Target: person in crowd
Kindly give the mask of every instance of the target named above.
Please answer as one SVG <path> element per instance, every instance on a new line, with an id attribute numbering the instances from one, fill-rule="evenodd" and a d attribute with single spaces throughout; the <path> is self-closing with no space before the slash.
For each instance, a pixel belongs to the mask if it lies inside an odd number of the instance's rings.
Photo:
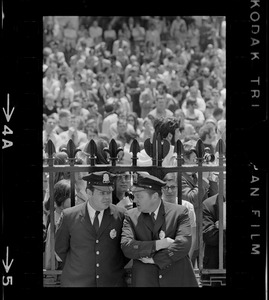
<path id="1" fill-rule="evenodd" d="M 55 102 L 55 98 L 52 93 L 47 93 L 44 100 L 43 110 L 43 114 L 48 115 L 46 116 L 50 116 L 56 114 L 57 114 L 57 107 Z"/>
<path id="2" fill-rule="evenodd" d="M 195 129 L 198 133 L 199 128 L 203 125 L 205 120 L 204 115 L 200 110 L 196 109 L 196 101 L 190 98 L 186 102 L 186 112 L 184 118 L 184 124 L 191 124 Z"/>
<path id="3" fill-rule="evenodd" d="M 199 287 L 188 255 L 191 245 L 191 229 L 188 211 L 186 207 L 166 202 L 161 199 L 162 194 L 161 189 L 165 186 L 165 182 L 156 177 L 144 172 L 136 172 L 134 176 L 132 191 L 134 195 L 134 201 L 138 207 L 126 211 L 122 232 L 121 241 L 121 247 L 124 254 L 127 258 L 133 259 L 132 274 L 132 287 Z"/>
<path id="4" fill-rule="evenodd" d="M 215 107 L 213 112 L 212 114 L 213 118 L 217 121 L 215 122 L 218 122 L 223 119 L 225 118 L 223 118 L 224 116 L 224 109 L 217 107 Z"/>
<path id="5" fill-rule="evenodd" d="M 213 89 L 211 85 L 208 85 L 204 88 L 203 93 L 203 99 L 204 99 L 206 103 L 210 101 L 214 104 L 215 107 L 215 105 L 213 100 L 212 93 L 212 89 Z"/>
<path id="6" fill-rule="evenodd" d="M 209 21 L 209 17 L 207 16 L 203 16 L 202 19 L 202 23 L 199 29 L 200 36 L 199 45 L 201 49 L 202 53 L 203 52 L 207 49 L 206 48 L 211 41 L 211 32 L 212 28 L 210 23 Z"/>
<path id="7" fill-rule="evenodd" d="M 212 154 L 216 153 L 215 152 L 215 148 L 217 140 L 216 139 L 216 126 L 212 126 L 208 123 L 204 125 L 199 129 L 199 136 L 203 143 L 205 147 L 209 148 L 209 152 Z"/>
<path id="8" fill-rule="evenodd" d="M 55 131 L 57 134 L 61 134 L 60 133 L 68 130 L 69 129 L 71 113 L 70 112 L 68 109 L 60 109 L 58 113 L 59 120 L 57 126 L 55 127 Z"/>
<path id="9" fill-rule="evenodd" d="M 120 118 L 119 118 L 117 122 L 117 134 L 111 137 L 114 139 L 122 142 L 123 148 L 125 145 L 125 144 L 129 142 L 129 138 L 130 132 L 128 132 L 127 122 L 126 119 Z M 134 134 L 133 133 L 133 137 L 135 137 L 138 135 Z M 134 129 L 131 131 L 134 132 Z"/>
<path id="10" fill-rule="evenodd" d="M 100 132 L 102 131 L 102 127 L 103 119 L 102 115 L 98 112 L 98 104 L 97 106 L 96 102 L 89 102 L 87 106 L 87 108 L 89 112 L 88 118 L 87 122 L 92 121 L 95 125 L 95 126 L 99 133 Z M 85 125 L 86 127 L 86 124 Z"/>
<path id="11" fill-rule="evenodd" d="M 90 36 L 93 40 L 95 46 L 99 44 L 102 40 L 103 28 L 98 25 L 98 21 L 96 20 L 94 20 L 92 24 L 89 28 L 89 34 Z"/>
<path id="12" fill-rule="evenodd" d="M 124 207 L 127 209 L 128 208 L 124 206 L 128 206 L 129 209 L 131 204 L 132 207 L 133 206 L 129 199 L 129 202 L 127 202 L 128 199 L 124 199 L 125 197 L 125 192 L 130 192 L 131 184 L 131 176 L 130 172 L 118 172 L 116 177 L 115 184 L 115 191 L 114 189 L 115 194 L 114 196 L 113 203 L 119 206 Z"/>
<path id="13" fill-rule="evenodd" d="M 183 112 L 186 113 L 186 107 L 187 99 L 193 99 L 191 100 L 196 101 L 196 108 L 202 112 L 203 114 L 206 108 L 206 105 L 204 99 L 201 97 L 199 97 L 199 91 L 197 87 L 197 86 L 192 85 L 194 86 L 191 86 L 187 95 L 186 96 L 185 100 L 183 101 L 182 108 Z"/>
<path id="14" fill-rule="evenodd" d="M 149 112 L 149 115 L 151 115 L 155 118 L 159 118 L 164 117 L 164 118 L 168 117 L 172 117 L 173 116 L 173 112 L 166 108 L 166 98 L 165 100 L 164 96 L 158 95 L 156 101 L 156 108 L 155 108 Z"/>
<path id="15" fill-rule="evenodd" d="M 90 141 L 92 139 L 95 141 L 97 141 L 99 137 L 99 133 L 97 129 L 98 128 L 92 127 L 90 127 L 87 131 L 87 139 Z"/>
<path id="16" fill-rule="evenodd" d="M 140 136 L 141 132 L 141 120 L 143 119 L 139 118 L 138 118 L 137 114 L 134 112 L 132 112 L 127 115 L 127 119 L 126 119 L 129 124 L 133 126 L 135 134 L 138 136 Z"/>
<path id="17" fill-rule="evenodd" d="M 55 245 L 55 250 L 57 254 L 63 262 L 63 269 L 61 277 L 61 287 L 122 287 L 127 286 L 124 277 L 124 266 L 128 262 L 121 249 L 121 235 L 125 210 L 112 204 L 112 193 L 114 181 L 114 175 L 108 172 L 93 172 L 83 178 L 87 183 L 86 192 L 88 197 L 87 202 L 64 210 L 56 232 Z"/>
<path id="18" fill-rule="evenodd" d="M 121 89 L 115 88 L 113 92 L 114 97 L 112 98 L 107 99 L 107 104 L 113 104 L 113 105 L 115 108 L 115 112 L 119 115 L 121 114 L 125 115 L 125 116 L 131 112 L 131 107 L 130 103 L 128 99 L 124 93 Z"/>
<path id="19" fill-rule="evenodd" d="M 193 48 L 199 46 L 200 34 L 197 24 L 196 20 L 194 18 L 191 23 L 188 25 L 187 36 L 188 34 L 188 39 L 190 43 L 191 48 Z"/>
<path id="20" fill-rule="evenodd" d="M 139 79 L 137 76 L 137 69 L 133 67 L 130 71 L 130 75 L 127 79 L 126 82 L 127 92 L 130 96 L 132 105 L 132 111 L 136 113 L 140 118 L 141 114 L 141 109 L 139 101 L 140 92 L 139 87 Z"/>
<path id="21" fill-rule="evenodd" d="M 130 52 L 130 45 L 128 41 L 124 39 L 124 37 L 123 33 L 119 31 L 118 34 L 118 39 L 114 41 L 112 49 L 112 54 L 116 56 L 117 56 L 118 52 L 118 51 L 120 48 L 125 49 L 125 51 L 129 56 Z"/>
<path id="22" fill-rule="evenodd" d="M 157 47 L 160 46 L 161 43 L 160 38 L 160 34 L 155 25 L 153 22 L 151 22 L 147 31 L 146 32 L 145 40 L 146 44 L 148 41 L 153 47 Z"/>
<path id="23" fill-rule="evenodd" d="M 182 200 L 188 201 L 193 205 L 196 216 L 199 216 L 198 207 L 198 178 L 196 173 L 188 172 L 182 172 Z M 194 140 L 190 140 L 183 143 L 184 153 L 183 157 L 185 165 L 196 165 L 197 154 L 195 146 L 197 142 Z M 198 227 L 197 225 L 196 240 L 196 244 L 194 245 L 193 254 L 191 258 L 193 266 L 195 267 L 198 260 L 199 255 L 198 240 L 199 242 Z M 202 201 L 207 198 L 210 185 L 208 178 L 203 177 L 202 184 Z M 174 166 L 176 163 L 174 160 Z"/>
<path id="24" fill-rule="evenodd" d="M 54 186 L 54 200 L 55 204 L 54 219 L 55 226 L 59 221 L 62 211 L 66 208 L 71 207 L 71 201 L 70 199 L 71 195 L 71 191 L 70 180 L 68 179 L 60 179 Z M 45 258 L 44 267 L 47 271 L 51 269 L 51 243 L 50 239 L 51 233 L 51 229 L 50 218 L 49 218 L 46 225 L 46 230 L 45 253 Z M 55 257 L 55 261 L 56 269 L 61 269 L 61 264 L 62 262 L 60 258 L 56 255 Z"/>
<path id="25" fill-rule="evenodd" d="M 219 120 L 217 124 L 217 135 L 216 140 L 218 141 L 219 139 L 223 139 L 224 136 L 224 140 L 226 140 L 225 136 L 226 126 L 226 120 Z"/>
<path id="26" fill-rule="evenodd" d="M 64 53 L 59 51 L 59 41 L 55 40 L 50 43 L 50 47 L 52 51 L 48 58 L 48 64 L 51 64 L 53 62 L 59 65 L 66 63 Z"/>
<path id="27" fill-rule="evenodd" d="M 70 100 L 70 102 L 72 102 L 74 98 L 74 91 L 71 86 L 66 85 L 68 81 L 68 79 L 65 74 L 62 74 L 59 76 L 60 86 L 56 88 L 55 93 L 57 95 L 56 102 L 57 100 L 57 105 L 58 107 L 61 106 L 61 100 L 64 98 L 69 98 Z"/>
<path id="28" fill-rule="evenodd" d="M 175 40 L 176 44 L 180 44 L 183 45 L 184 40 L 182 39 L 183 37 L 187 32 L 187 26 L 185 20 L 179 16 L 177 16 L 173 21 L 171 25 L 170 32 L 170 36 Z"/>
<path id="29" fill-rule="evenodd" d="M 89 111 L 83 107 L 82 106 L 82 99 L 79 97 L 75 97 L 74 101 L 70 104 L 69 109 L 71 114 L 77 117 L 82 117 L 84 121 L 85 120 L 86 120 L 89 114 Z"/>
<path id="30" fill-rule="evenodd" d="M 154 128 L 152 123 L 150 119 L 146 117 L 146 118 L 143 119 L 143 127 L 141 131 L 141 133 L 139 137 L 139 141 L 143 142 L 144 143 L 147 139 L 151 139 L 152 140 L 154 132 Z"/>
<path id="31" fill-rule="evenodd" d="M 113 123 L 117 123 L 118 119 L 118 115 L 115 112 L 115 108 L 114 104 L 106 104 L 105 107 L 105 114 L 102 125 L 102 133 L 105 134 L 111 139 L 112 137 L 110 133 L 110 128 Z"/>
<path id="32" fill-rule="evenodd" d="M 174 104 L 175 106 L 175 101 L 172 96 L 172 95 L 168 93 L 168 89 L 166 85 L 167 84 L 160 82 L 157 86 L 158 95 L 163 96 L 166 101 L 166 107 L 167 109 L 168 105 L 172 107 Z"/>
<path id="33" fill-rule="evenodd" d="M 62 140 L 64 144 L 67 144 L 68 143 L 70 139 L 74 142 L 76 148 L 83 144 L 87 142 L 87 136 L 83 131 L 79 130 L 78 129 L 79 124 L 79 120 L 77 116 L 72 115 L 70 119 L 70 125 L 68 130 L 63 132 L 59 134 L 59 136 Z"/>
<path id="34" fill-rule="evenodd" d="M 131 32 L 126 22 L 124 22 L 121 24 L 121 28 L 118 31 L 118 35 L 122 35 L 124 40 L 125 40 L 130 43 L 131 36 Z"/>
<path id="35" fill-rule="evenodd" d="M 140 21 L 138 20 L 135 21 L 135 26 L 133 27 L 132 32 L 133 42 L 134 40 L 135 45 L 139 45 L 145 41 L 146 31 L 145 33 L 145 28 L 141 26 Z"/>
<path id="36" fill-rule="evenodd" d="M 43 222 L 46 226 L 47 229 L 47 226 L 49 217 L 50 209 L 50 203 L 49 198 L 50 200 L 50 195 L 49 186 L 47 186 L 44 197 L 43 202 Z M 54 156 L 54 162 L 53 160 L 54 165 L 66 165 L 68 160 L 68 158 L 67 153 L 61 151 L 57 151 Z M 54 175 L 53 181 L 53 185 L 54 185 L 59 181 L 63 179 L 70 179 L 70 173 L 68 172 L 55 172 Z M 48 183 L 49 181 L 49 174 L 45 172 L 46 180 Z"/>
<path id="37" fill-rule="evenodd" d="M 207 86 L 211 86 L 210 81 L 210 71 L 208 67 L 203 67 L 200 72 L 201 75 L 197 78 L 197 80 L 199 84 L 199 89 L 203 95 L 204 90 Z"/>
<path id="38" fill-rule="evenodd" d="M 77 48 L 81 47 L 85 49 L 83 52 L 87 57 L 89 55 L 89 51 L 91 47 L 94 47 L 94 41 L 92 37 L 90 36 L 89 32 L 85 27 L 82 32 L 82 33 L 81 37 L 78 38 L 76 46 Z"/>
<path id="39" fill-rule="evenodd" d="M 113 28 L 112 24 L 113 23 L 109 22 L 105 31 L 104 32 L 104 40 L 107 46 L 108 52 L 109 50 L 111 54 L 112 52 L 112 50 L 113 44 L 117 37 L 116 32 Z"/>
<path id="40" fill-rule="evenodd" d="M 156 87 L 157 83 L 155 79 L 150 79 L 148 83 L 148 86 L 140 95 L 139 101 L 141 109 L 141 117 L 144 119 L 154 107 L 156 102 L 156 98 L 158 93 L 156 89 Z"/>
<path id="41" fill-rule="evenodd" d="M 165 201 L 172 203 L 178 204 L 178 198 L 177 196 L 178 192 L 177 177 L 177 173 L 168 173 L 164 176 L 163 181 L 167 183 L 166 184 L 162 189 L 162 199 Z M 182 205 L 187 207 L 188 209 L 189 216 L 190 220 L 192 237 L 192 242 L 191 247 L 189 253 L 189 257 L 192 257 L 194 249 L 196 242 L 196 217 L 193 204 L 185 200 L 180 200 L 182 201 Z"/>
<path id="42" fill-rule="evenodd" d="M 58 135 L 55 129 L 56 125 L 56 121 L 54 117 L 50 116 L 48 117 L 46 117 L 44 123 L 44 129 L 42 133 L 43 145 L 43 149 L 45 150 L 49 139 L 50 140 L 51 140 L 55 146 L 56 152 L 58 151 L 60 146 L 64 143 L 63 139 Z"/>
<path id="43" fill-rule="evenodd" d="M 219 269 L 219 230 L 220 226 L 219 221 L 220 197 L 219 192 L 213 196 L 208 198 L 202 203 L 203 221 L 202 225 L 203 227 L 204 254 L 203 261 L 203 269 Z M 224 173 L 223 192 L 223 227 L 223 268 L 226 269 L 226 173 Z M 210 275 L 203 274 L 202 279 L 203 281 L 210 280 Z M 217 182 L 219 185 L 219 175 L 217 172 L 216 177 Z M 213 286 L 219 286 L 219 283 L 213 283 Z"/>
<path id="44" fill-rule="evenodd" d="M 129 58 L 127 54 L 126 54 L 122 48 L 119 48 L 118 51 L 117 57 L 116 57 L 118 62 L 119 61 L 121 65 L 122 70 L 121 71 L 122 74 L 124 69 L 125 70 L 127 65 L 129 64 Z"/>

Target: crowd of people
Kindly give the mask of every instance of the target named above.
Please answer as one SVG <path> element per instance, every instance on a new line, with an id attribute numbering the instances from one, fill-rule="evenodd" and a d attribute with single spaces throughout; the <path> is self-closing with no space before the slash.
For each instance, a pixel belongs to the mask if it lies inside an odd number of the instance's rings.
<path id="1" fill-rule="evenodd" d="M 77 148 L 92 138 L 96 139 L 101 138 L 110 141 L 112 137 L 122 142 L 123 146 L 135 138 L 139 141 L 142 147 L 145 140 L 153 135 L 155 118 L 176 116 L 180 120 L 182 127 L 181 140 L 202 138 L 211 123 L 220 138 L 225 130 L 225 112 L 226 104 L 225 71 L 225 19 L 218 17 L 201 17 L 199 26 L 197 17 L 176 17 L 169 22 L 166 18 L 154 17 L 105 18 L 106 27 L 100 27 L 97 19 L 78 18 L 77 27 L 69 19 L 64 26 L 56 17 L 44 21 L 43 101 L 44 107 L 43 112 L 44 124 L 43 139 L 44 147 L 49 137 L 54 143 L 57 150 L 70 139 L 72 138 Z M 213 144 L 218 138 L 212 136 Z"/>
<path id="2" fill-rule="evenodd" d="M 64 150 L 70 138 L 79 150 L 76 159 L 77 164 L 89 164 L 86 148 L 92 138 L 97 145 L 96 164 L 109 164 L 109 154 L 104 150 L 113 138 L 123 150 L 119 152 L 117 164 L 132 164 L 130 149 L 131 143 L 135 139 L 139 142 L 138 165 L 149 165 L 153 162 L 144 149 L 144 142 L 156 133 L 169 142 L 169 152 L 163 161 L 162 166 L 176 166 L 174 147 L 176 140 L 180 139 L 184 146 L 184 164 L 195 164 L 197 156 L 195 144 L 198 139 L 202 140 L 209 154 L 215 154 L 217 141 L 226 137 L 226 87 L 225 17 L 194 16 L 190 17 L 143 17 L 44 17 L 43 54 L 43 154 L 46 158 L 46 146 L 49 139 L 53 142 L 56 151 L 54 164 L 66 164 L 68 158 Z M 59 172 L 54 178 L 55 224 L 59 230 L 56 234 L 56 268 L 64 268 L 63 286 L 122 286 L 123 268 L 131 265 L 133 272 L 133 286 L 197 286 L 192 268 L 196 267 L 199 254 L 197 230 L 198 187 L 197 176 L 188 172 L 182 174 L 182 204 L 186 209 L 175 209 L 174 217 L 185 220 L 182 229 L 184 242 L 177 244 L 176 226 L 160 245 L 147 244 L 143 253 L 143 242 L 135 242 L 130 229 L 140 224 L 138 212 L 147 213 L 164 209 L 171 210 L 169 202 L 177 206 L 177 173 L 157 176 L 139 174 L 143 180 L 151 180 L 151 185 L 136 184 L 138 188 L 132 192 L 131 187 L 136 180 L 131 173 L 118 173 L 113 188 L 108 187 L 112 174 L 106 180 L 99 174 L 75 173 L 76 205 L 70 209 L 70 174 Z M 118 276 L 105 278 L 103 282 L 93 278 L 98 269 L 91 272 L 83 267 L 83 261 L 77 261 L 76 254 L 68 253 L 70 248 L 87 243 L 92 246 L 84 250 L 94 251 L 91 238 L 84 238 L 84 231 L 76 221 L 80 212 L 79 203 L 88 207 L 90 218 L 84 221 L 94 223 L 96 210 L 101 211 L 99 217 L 100 225 L 107 209 L 114 215 L 114 222 L 118 232 L 123 225 L 122 238 L 111 238 L 116 245 L 111 246 L 115 254 L 115 260 L 119 262 L 117 266 L 107 261 Z M 48 176 L 44 173 L 44 196 L 45 268 L 50 267 L 49 202 Z M 203 173 L 203 199 L 214 197 L 215 204 L 218 193 L 218 175 L 210 173 Z M 218 230 L 218 218 L 211 216 L 207 206 L 207 223 L 204 234 L 209 238 L 213 227 Z M 178 268 L 187 270 L 190 279 L 175 281 L 170 278 Z M 172 264 L 174 258 L 176 267 L 162 284 L 157 275 Z M 82 232 L 81 238 L 69 242 L 70 228 L 74 221 L 74 229 Z M 131 211 L 134 207 L 136 212 L 123 218 L 122 211 Z M 139 233 L 144 228 L 137 228 L 140 241 L 148 238 Z M 101 207 L 99 202 L 102 197 L 106 200 L 107 205 Z M 218 257 L 210 267 L 218 269 Z M 152 205 L 152 209 L 143 203 L 145 197 Z M 88 263 L 93 264 L 99 257 L 94 255 Z M 153 282 L 148 276 L 152 271 L 156 275 Z M 156 184 L 155 193 L 148 193 L 149 189 Z M 218 244 L 212 251 L 218 256 Z M 108 247 L 110 243 L 104 242 L 100 247 Z M 98 276 L 108 270 L 106 265 Z M 78 254 L 86 257 L 82 249 Z M 175 258 L 162 257 L 175 254 Z M 82 262 L 81 272 L 77 269 Z M 108 256 L 104 250 L 104 260 Z M 151 269 L 143 269 L 145 264 Z M 65 218 L 59 217 L 64 212 Z"/>

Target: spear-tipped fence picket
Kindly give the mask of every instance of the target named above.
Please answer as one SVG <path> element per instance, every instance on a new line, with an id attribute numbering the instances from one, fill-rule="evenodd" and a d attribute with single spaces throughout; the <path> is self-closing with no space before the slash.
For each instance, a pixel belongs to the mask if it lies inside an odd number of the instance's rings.
<path id="1" fill-rule="evenodd" d="M 181 140 L 177 141 L 174 148 L 176 154 L 177 166 L 172 166 L 162 167 L 162 163 L 170 149 L 170 143 L 166 140 L 161 140 L 160 135 L 154 134 L 152 141 L 148 138 L 144 143 L 145 152 L 152 158 L 152 166 L 137 166 L 137 153 L 140 152 L 140 146 L 135 138 L 130 147 L 132 165 L 117 165 L 118 153 L 124 149 L 118 148 L 116 142 L 113 138 L 109 143 L 109 147 L 104 149 L 109 155 L 110 164 L 106 165 L 96 165 L 96 161 L 97 147 L 94 140 L 90 140 L 84 148 L 83 153 L 87 156 L 89 164 L 85 165 L 76 165 L 76 156 L 77 152 L 82 150 L 76 148 L 72 140 L 69 140 L 66 148 L 62 149 L 69 156 L 66 165 L 54 165 L 55 146 L 51 140 L 48 141 L 45 151 L 48 157 L 44 159 L 43 172 L 47 172 L 49 176 L 50 216 L 50 225 L 51 263 L 50 270 L 44 270 L 44 275 L 49 275 L 56 276 L 61 274 L 61 271 L 55 269 L 55 246 L 54 197 L 54 173 L 59 172 L 69 172 L 71 185 L 71 206 L 75 206 L 75 172 L 89 172 L 106 171 L 114 173 L 127 171 L 131 172 L 140 171 L 145 171 L 159 177 L 171 172 L 177 172 L 178 188 L 178 203 L 181 204 L 182 187 L 181 176 L 182 172 L 198 172 L 198 217 L 196 215 L 198 228 L 199 262 L 199 274 L 220 274 L 225 278 L 226 271 L 223 267 L 223 187 L 224 173 L 226 169 L 225 145 L 222 139 L 218 141 L 215 152 L 218 153 L 218 165 L 209 164 L 205 155 L 205 147 L 201 139 L 196 142 L 197 161 L 197 165 L 184 165 L 184 150 Z M 202 222 L 202 172 L 219 172 L 219 265 L 219 269 L 203 269 L 203 245 Z"/>

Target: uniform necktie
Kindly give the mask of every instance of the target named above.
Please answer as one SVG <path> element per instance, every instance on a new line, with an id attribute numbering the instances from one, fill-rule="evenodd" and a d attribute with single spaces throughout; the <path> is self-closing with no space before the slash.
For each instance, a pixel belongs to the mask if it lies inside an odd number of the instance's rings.
<path id="1" fill-rule="evenodd" d="M 155 213 L 153 211 L 150 215 L 154 226 L 156 220 L 155 219 Z"/>
<path id="2" fill-rule="evenodd" d="M 96 232 L 97 233 L 99 229 L 99 223 L 98 216 L 100 212 L 101 211 L 96 211 L 95 214 L 95 216 L 93 224 L 94 227 Z"/>

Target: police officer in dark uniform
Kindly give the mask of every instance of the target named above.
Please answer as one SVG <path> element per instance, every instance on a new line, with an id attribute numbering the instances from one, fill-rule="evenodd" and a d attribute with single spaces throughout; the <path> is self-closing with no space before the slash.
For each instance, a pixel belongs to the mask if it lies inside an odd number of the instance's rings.
<path id="1" fill-rule="evenodd" d="M 166 183 L 158 178 L 145 172 L 136 172 L 134 176 L 132 191 L 134 195 L 134 201 L 138 207 L 128 210 L 126 213 L 122 231 L 121 246 L 126 257 L 133 259 L 132 274 L 132 287 L 199 287 L 188 254 L 191 246 L 191 230 L 190 221 L 187 208 L 181 205 L 165 202 L 161 200 L 162 188 Z"/>
<path id="2" fill-rule="evenodd" d="M 87 202 L 64 210 L 57 229 L 55 240 L 55 250 L 63 262 L 63 269 L 61 277 L 61 286 L 66 287 L 119 287 L 126 286 L 124 275 L 124 266 L 130 260 L 124 257 L 120 246 L 120 242 L 125 210 L 112 204 L 112 194 L 114 182 L 114 175 L 108 172 L 99 172 L 91 173 L 83 178 L 87 183 L 86 191 L 88 198 Z"/>

